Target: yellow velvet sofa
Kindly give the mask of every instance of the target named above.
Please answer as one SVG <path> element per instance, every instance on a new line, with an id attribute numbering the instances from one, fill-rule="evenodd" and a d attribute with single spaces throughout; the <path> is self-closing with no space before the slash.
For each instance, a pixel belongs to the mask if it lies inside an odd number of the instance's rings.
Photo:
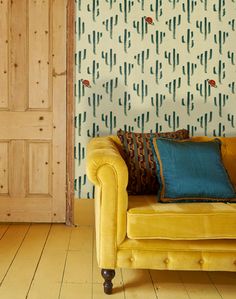
<path id="1" fill-rule="evenodd" d="M 122 149 L 119 139 L 115 136 L 93 138 L 89 143 L 87 149 L 87 175 L 95 187 L 96 243 L 98 264 L 101 270 L 104 281 L 104 292 L 108 294 L 112 292 L 112 280 L 115 274 L 115 268 L 136 268 L 176 270 L 236 271 L 236 203 L 174 203 L 166 204 L 158 203 L 155 195 L 137 196 L 128 196 L 126 189 L 128 181 L 128 170 L 121 153 Z M 223 161 L 234 186 L 236 186 L 236 138 L 221 138 Z M 196 141 L 208 140 L 208 137 L 195 137 Z"/>

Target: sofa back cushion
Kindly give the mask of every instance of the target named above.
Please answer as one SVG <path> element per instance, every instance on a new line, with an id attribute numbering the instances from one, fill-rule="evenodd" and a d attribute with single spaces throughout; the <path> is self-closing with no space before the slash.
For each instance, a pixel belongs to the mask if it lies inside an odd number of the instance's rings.
<path id="1" fill-rule="evenodd" d="M 221 157 L 221 141 L 217 139 L 210 141 L 199 142 L 185 141 L 178 141 L 159 138 L 153 140 L 153 148 L 156 159 L 159 182 L 161 186 L 159 194 L 159 200 L 163 202 L 180 202 L 203 201 L 230 201 L 236 198 L 235 190 L 224 167 Z"/>
<path id="2" fill-rule="evenodd" d="M 189 132 L 184 129 L 175 132 L 155 133 L 142 133 L 126 132 L 122 130 L 118 130 L 117 134 L 122 144 L 124 156 L 123 156 L 128 168 L 129 176 L 129 180 L 127 189 L 128 193 L 133 195 L 144 194 L 155 194 L 158 192 L 159 186 L 157 178 L 156 167 L 151 147 L 150 138 L 153 137 L 161 137 L 177 139 L 181 140 L 189 138 Z"/>

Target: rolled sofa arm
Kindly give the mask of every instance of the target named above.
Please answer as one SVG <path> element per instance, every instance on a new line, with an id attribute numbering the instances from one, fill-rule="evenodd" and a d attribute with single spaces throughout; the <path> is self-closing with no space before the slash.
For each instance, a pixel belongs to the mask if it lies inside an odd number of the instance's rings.
<path id="1" fill-rule="evenodd" d="M 116 255 L 117 247 L 125 238 L 127 232 L 126 227 L 126 217 L 128 202 L 128 195 L 126 189 L 128 182 L 128 170 L 125 162 L 120 152 L 118 139 L 112 136 L 108 137 L 98 137 L 91 140 L 87 146 L 86 170 L 89 179 L 95 186 L 95 206 L 96 228 L 97 257 L 99 266 L 103 268 L 116 268 Z"/>

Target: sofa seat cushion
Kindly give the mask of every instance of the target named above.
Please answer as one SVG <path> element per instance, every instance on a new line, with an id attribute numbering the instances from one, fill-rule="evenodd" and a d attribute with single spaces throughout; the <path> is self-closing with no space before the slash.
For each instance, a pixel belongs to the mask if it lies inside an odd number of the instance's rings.
<path id="1" fill-rule="evenodd" d="M 145 196 L 129 196 L 129 205 L 127 213 L 127 234 L 129 239 L 164 239 L 179 240 L 183 239 L 187 240 L 220 239 L 236 239 L 236 203 L 191 203 L 161 203 L 156 201 L 156 196 L 147 195 Z"/>

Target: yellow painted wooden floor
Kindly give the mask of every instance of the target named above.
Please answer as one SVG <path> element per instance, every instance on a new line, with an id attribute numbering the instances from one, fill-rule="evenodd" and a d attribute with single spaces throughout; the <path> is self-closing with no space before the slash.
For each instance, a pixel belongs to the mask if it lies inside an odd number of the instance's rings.
<path id="1" fill-rule="evenodd" d="M 187 298 L 198 299 L 236 299 L 236 273 L 214 272 L 156 271 L 140 270 L 117 270 L 114 282 L 114 294 L 110 296 L 103 294 L 102 281 L 95 257 L 94 231 L 92 227 L 84 227 L 74 228 L 61 225 L 33 224 L 0 224 L 0 299 L 88 299 L 112 298 L 117 299 L 183 299 Z"/>

